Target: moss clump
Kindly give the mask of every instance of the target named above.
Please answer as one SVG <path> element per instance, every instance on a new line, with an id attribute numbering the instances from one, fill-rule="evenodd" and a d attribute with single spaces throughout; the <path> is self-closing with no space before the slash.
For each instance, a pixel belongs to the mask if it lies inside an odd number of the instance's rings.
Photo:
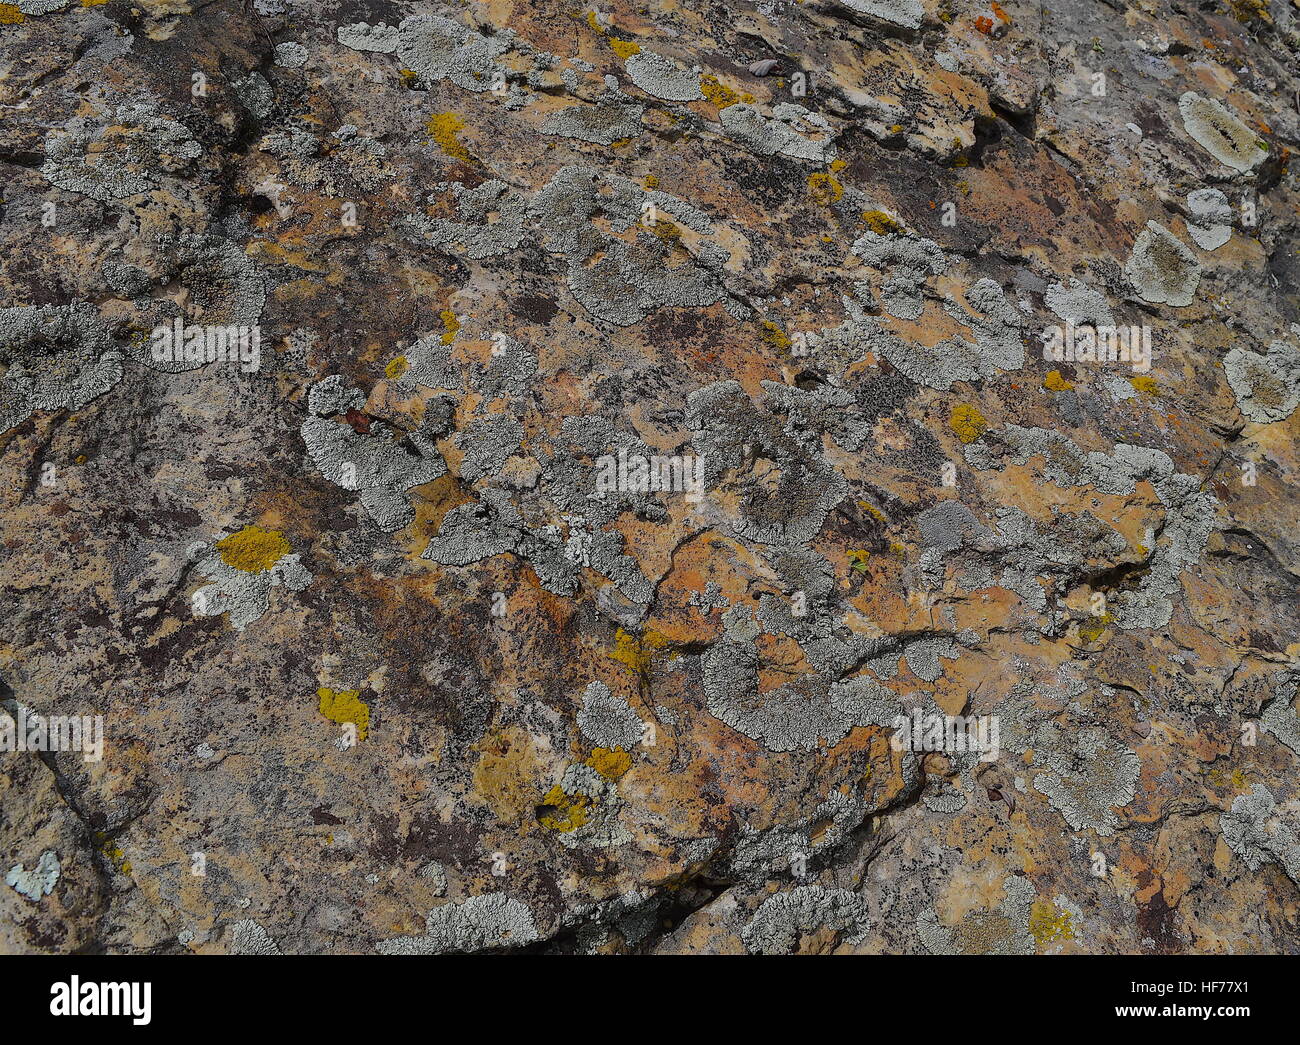
<path id="1" fill-rule="evenodd" d="M 253 573 L 265 572 L 273 568 L 278 561 L 290 552 L 290 544 L 279 531 L 268 531 L 251 525 L 219 541 L 216 546 L 222 560 L 227 565 L 242 572 Z"/>
<path id="2" fill-rule="evenodd" d="M 949 420 L 950 427 L 962 443 L 966 444 L 973 443 L 988 429 L 988 422 L 974 406 L 967 404 L 957 404 L 952 409 Z"/>
<path id="3" fill-rule="evenodd" d="M 327 688 L 320 688 L 317 692 L 319 703 L 319 712 L 331 721 L 341 724 L 350 723 L 356 726 L 358 740 L 365 740 L 368 734 L 369 718 L 369 708 L 359 697 L 359 690 L 337 691 Z"/>

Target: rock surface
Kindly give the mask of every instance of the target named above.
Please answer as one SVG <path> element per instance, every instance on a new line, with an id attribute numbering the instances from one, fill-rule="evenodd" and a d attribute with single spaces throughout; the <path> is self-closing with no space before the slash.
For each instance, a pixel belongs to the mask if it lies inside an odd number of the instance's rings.
<path id="1" fill-rule="evenodd" d="M 0 951 L 229 953 L 656 952 L 1216 953 L 1300 951 L 1300 413 L 1300 6 L 1293 0 L 1140 1 L 812 0 L 578 7 L 516 2 L 24 0 L 0 4 L 0 698 Z M 87 724 L 80 742 L 22 745 L 3 724 L 65 721 Z M 967 715 L 988 750 L 942 730 Z"/>

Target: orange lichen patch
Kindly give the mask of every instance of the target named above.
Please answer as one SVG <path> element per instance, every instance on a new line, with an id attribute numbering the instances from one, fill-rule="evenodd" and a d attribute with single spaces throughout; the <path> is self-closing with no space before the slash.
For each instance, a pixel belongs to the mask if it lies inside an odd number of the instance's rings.
<path id="1" fill-rule="evenodd" d="M 388 378 L 395 379 L 399 377 L 405 372 L 408 367 L 408 360 L 403 356 L 399 356 L 390 361 L 385 368 L 385 373 Z"/>
<path id="2" fill-rule="evenodd" d="M 579 794 L 571 795 L 565 792 L 559 785 L 555 785 L 546 794 L 537 810 L 537 821 L 545 828 L 563 833 L 574 831 L 587 823 L 590 818 L 593 803 L 589 796 Z"/>
<path id="3" fill-rule="evenodd" d="M 610 37 L 609 41 L 611 49 L 621 58 L 625 60 L 636 54 L 640 53 L 641 48 L 634 42 Z"/>
<path id="4" fill-rule="evenodd" d="M 823 206 L 828 206 L 838 201 L 843 195 L 843 185 L 830 173 L 816 173 L 808 176 L 807 183 L 809 197 L 816 203 Z"/>
<path id="5" fill-rule="evenodd" d="M 586 760 L 586 764 L 606 779 L 613 781 L 617 780 L 627 773 L 631 766 L 631 755 L 620 747 L 611 750 L 599 747 L 594 749 L 590 757 Z"/>
<path id="6" fill-rule="evenodd" d="M 369 723 L 369 707 L 360 699 L 358 690 L 344 691 L 337 691 L 327 688 L 318 688 L 317 693 L 319 704 L 319 712 L 331 721 L 340 724 L 353 724 L 356 728 L 356 736 L 359 741 L 367 739 Z"/>
<path id="7" fill-rule="evenodd" d="M 444 154 L 461 161 L 469 161 L 471 156 L 467 148 L 457 137 L 458 132 L 464 129 L 466 125 L 456 114 L 448 112 L 432 114 L 425 125 L 432 141 L 440 147 Z"/>
<path id="8" fill-rule="evenodd" d="M 1052 370 L 1046 376 L 1043 382 L 1043 387 L 1051 391 L 1060 392 L 1069 390 L 1074 387 L 1073 383 L 1065 379 L 1061 374 L 1059 370 Z"/>
<path id="9" fill-rule="evenodd" d="M 994 24 L 993 20 L 985 16 L 979 16 L 974 21 L 974 28 L 982 34 L 987 35 L 991 34 Z"/>
<path id="10" fill-rule="evenodd" d="M 903 226 L 888 214 L 879 210 L 872 210 L 862 213 L 861 218 L 871 230 L 879 235 L 897 234 L 904 231 Z"/>
<path id="11" fill-rule="evenodd" d="M 701 77 L 700 89 L 706 100 L 720 110 L 743 100 L 753 101 L 752 97 L 744 96 L 730 88 L 720 83 L 716 77 L 710 74 Z"/>
<path id="12" fill-rule="evenodd" d="M 456 334 L 460 328 L 460 323 L 455 313 L 450 310 L 442 310 L 440 315 L 445 331 L 441 337 L 442 344 L 451 344 L 455 339 Z"/>
<path id="13" fill-rule="evenodd" d="M 17 24 L 21 23 L 25 20 L 25 16 L 19 7 L 14 4 L 0 3 L 0 24 Z"/>
<path id="14" fill-rule="evenodd" d="M 1012 19 L 1005 11 L 996 0 L 990 3 L 990 9 L 1003 23 L 1008 25 L 1012 24 Z"/>
<path id="15" fill-rule="evenodd" d="M 988 428 L 988 422 L 973 405 L 966 404 L 957 404 L 952 409 L 949 420 L 949 425 L 961 442 L 968 444 L 977 440 Z"/>
<path id="16" fill-rule="evenodd" d="M 218 542 L 216 547 L 224 563 L 241 572 L 256 573 L 268 571 L 292 549 L 281 532 L 264 530 L 254 525 L 250 525 Z"/>

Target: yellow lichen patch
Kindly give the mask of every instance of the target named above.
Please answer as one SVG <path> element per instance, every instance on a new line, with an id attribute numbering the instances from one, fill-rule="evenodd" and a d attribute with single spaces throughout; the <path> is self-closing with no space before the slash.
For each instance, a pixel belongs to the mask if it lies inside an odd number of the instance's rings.
<path id="1" fill-rule="evenodd" d="M 883 512 L 875 506 L 868 502 L 859 500 L 857 505 L 882 524 L 887 524 L 887 519 Z"/>
<path id="2" fill-rule="evenodd" d="M 675 248 L 680 245 L 681 231 L 674 223 L 666 219 L 661 218 L 656 220 L 655 224 L 652 230 L 656 237 L 670 247 Z"/>
<path id="3" fill-rule="evenodd" d="M 565 792 L 559 785 L 554 785 L 544 797 L 537 815 L 538 822 L 545 828 L 564 833 L 574 831 L 587 823 L 590 817 L 592 802 L 588 796 L 580 794 L 572 795 Z"/>
<path id="4" fill-rule="evenodd" d="M 792 345 L 791 340 L 777 323 L 766 319 L 761 323 L 763 340 L 779 351 L 785 351 Z"/>
<path id="5" fill-rule="evenodd" d="M 430 116 L 426 124 L 426 128 L 433 142 L 438 145 L 445 154 L 457 160 L 468 161 L 472 158 L 466 146 L 458 140 L 457 135 L 466 125 L 455 113 L 447 113 L 436 113 Z"/>
<path id="6" fill-rule="evenodd" d="M 18 24 L 23 22 L 25 18 L 24 14 L 16 4 L 0 3 L 0 24 Z"/>
<path id="7" fill-rule="evenodd" d="M 216 547 L 224 563 L 237 570 L 250 573 L 258 573 L 268 571 L 282 558 L 290 552 L 290 544 L 281 532 L 264 530 L 254 525 L 250 525 L 218 542 Z"/>
<path id="8" fill-rule="evenodd" d="M 867 572 L 871 551 L 864 549 L 858 549 L 856 550 L 847 550 L 846 555 L 850 562 L 850 568 L 859 572 Z"/>
<path id="9" fill-rule="evenodd" d="M 369 718 L 369 707 L 359 699 L 359 691 L 337 691 L 327 688 L 318 688 L 317 693 L 319 700 L 319 712 L 329 720 L 339 724 L 351 723 L 356 726 L 357 740 L 365 740 L 368 734 Z"/>
<path id="10" fill-rule="evenodd" d="M 1046 376 L 1043 382 L 1043 387 L 1054 392 L 1060 392 L 1069 390 L 1074 387 L 1073 383 L 1065 379 L 1061 374 L 1059 370 L 1052 370 Z"/>
<path id="11" fill-rule="evenodd" d="M 904 231 L 903 226 L 888 214 L 880 210 L 873 210 L 865 212 L 861 215 L 862 219 L 872 231 L 880 235 L 897 234 Z"/>
<path id="12" fill-rule="evenodd" d="M 808 177 L 807 182 L 809 197 L 816 203 L 823 206 L 828 206 L 843 198 L 843 186 L 831 173 L 814 173 Z"/>
<path id="13" fill-rule="evenodd" d="M 458 319 L 454 312 L 450 310 L 444 310 L 439 313 L 445 330 L 441 337 L 442 344 L 450 344 L 454 341 L 456 334 L 460 328 L 460 324 Z"/>
<path id="14" fill-rule="evenodd" d="M 390 361 L 385 368 L 385 373 L 388 378 L 393 379 L 399 378 L 408 368 L 408 360 L 403 356 L 399 356 Z"/>
<path id="15" fill-rule="evenodd" d="M 1133 388 L 1144 395 L 1155 397 L 1160 395 L 1160 389 L 1158 383 L 1154 378 L 1147 376 L 1131 376 L 1129 381 Z"/>
<path id="16" fill-rule="evenodd" d="M 639 45 L 631 41 L 626 41 L 611 37 L 609 41 L 611 49 L 621 58 L 625 60 L 636 54 L 640 53 L 640 49 Z"/>
<path id="17" fill-rule="evenodd" d="M 647 678 L 653 657 L 669 645 L 670 641 L 667 636 L 652 629 L 646 629 L 643 635 L 638 636 L 619 628 L 615 637 L 615 650 L 608 655 L 624 665 L 641 678 Z"/>
<path id="18" fill-rule="evenodd" d="M 645 177 L 643 183 L 645 189 L 650 190 L 658 189 L 660 183 L 659 179 L 656 175 L 650 174 Z"/>
<path id="19" fill-rule="evenodd" d="M 408 69 L 403 69 L 398 72 L 402 85 L 407 88 L 413 88 L 418 81 L 418 74 L 412 70 Z"/>
<path id="20" fill-rule="evenodd" d="M 108 0 L 80 0 L 80 5 L 84 8 L 99 6 L 103 6 L 107 4 Z"/>
<path id="21" fill-rule="evenodd" d="M 967 404 L 957 404 L 952 409 L 949 420 L 949 425 L 962 443 L 968 444 L 977 440 L 988 428 L 988 422 L 974 406 Z"/>
<path id="22" fill-rule="evenodd" d="M 99 850 L 117 871 L 129 875 L 132 870 L 132 865 L 125 857 L 124 851 L 116 845 L 106 832 L 93 832 L 93 838 Z"/>
<path id="23" fill-rule="evenodd" d="M 706 75 L 701 78 L 700 89 L 706 100 L 720 110 L 741 101 L 741 95 L 730 88 L 720 83 L 714 75 Z"/>
<path id="24" fill-rule="evenodd" d="M 1076 938 L 1070 913 L 1058 910 L 1054 904 L 1043 901 L 1036 901 L 1031 909 L 1029 924 L 1029 931 L 1040 947 L 1057 940 L 1070 940 Z"/>
<path id="25" fill-rule="evenodd" d="M 596 11 L 587 11 L 585 14 L 585 19 L 590 28 L 600 34 L 605 36 L 606 30 L 600 23 L 598 19 L 598 15 Z"/>
<path id="26" fill-rule="evenodd" d="M 1102 635 L 1113 620 L 1112 614 L 1106 613 L 1100 616 L 1094 617 L 1088 622 L 1079 626 L 1079 635 L 1081 639 L 1090 644 L 1096 642 Z"/>
<path id="27" fill-rule="evenodd" d="M 613 781 L 617 780 L 627 773 L 631 766 L 631 755 L 620 747 L 612 749 L 598 748 L 594 749 L 590 757 L 586 760 L 586 764 L 606 779 Z"/>

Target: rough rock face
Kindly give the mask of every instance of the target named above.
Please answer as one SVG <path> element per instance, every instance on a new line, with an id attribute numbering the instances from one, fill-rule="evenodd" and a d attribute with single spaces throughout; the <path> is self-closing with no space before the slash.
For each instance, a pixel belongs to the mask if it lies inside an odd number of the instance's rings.
<path id="1" fill-rule="evenodd" d="M 0 950 L 134 952 L 1296 952 L 1300 906 L 1300 164 L 1300 5 L 1294 1 L 734 0 L 666 5 L 283 0 L 21 0 L 0 4 L 0 678 Z"/>

